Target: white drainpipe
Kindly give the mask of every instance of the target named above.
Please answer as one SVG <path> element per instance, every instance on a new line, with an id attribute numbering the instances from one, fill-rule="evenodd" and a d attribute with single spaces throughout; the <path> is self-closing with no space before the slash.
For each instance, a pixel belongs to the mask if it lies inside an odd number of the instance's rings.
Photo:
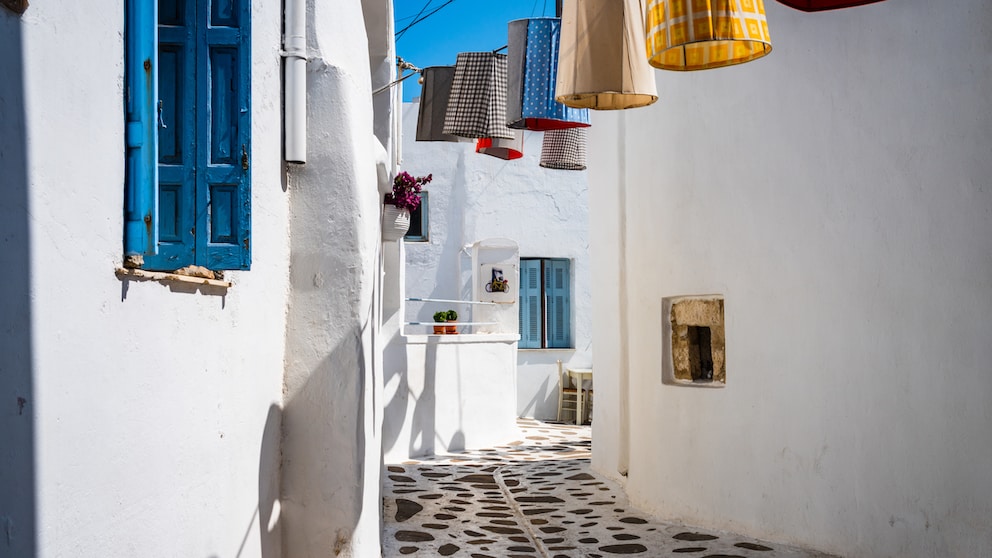
<path id="1" fill-rule="evenodd" d="M 306 68 L 307 57 L 306 46 L 306 0 L 285 0 L 285 27 L 283 56 L 285 57 L 284 96 L 284 104 L 285 158 L 287 162 L 298 163 L 306 163 L 307 147 L 307 121 L 306 117 L 307 107 Z"/>

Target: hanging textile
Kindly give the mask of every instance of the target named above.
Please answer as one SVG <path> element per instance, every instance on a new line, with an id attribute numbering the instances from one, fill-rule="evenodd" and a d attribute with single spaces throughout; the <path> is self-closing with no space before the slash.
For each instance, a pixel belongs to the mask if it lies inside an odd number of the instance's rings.
<path id="1" fill-rule="evenodd" d="M 777 0 L 782 4 L 802 11 L 811 12 L 838 9 L 858 6 L 878 2 L 883 0 Z"/>
<path id="2" fill-rule="evenodd" d="M 422 87 L 418 113 L 416 136 L 416 141 L 441 141 L 456 142 L 461 141 L 459 137 L 442 133 L 455 70 L 455 66 L 435 66 L 425 68 L 421 71 Z"/>
<path id="3" fill-rule="evenodd" d="M 650 64 L 660 69 L 682 71 L 714 68 L 747 62 L 767 55 L 772 49 L 762 0 L 649 0 L 647 15 L 647 51 Z"/>
<path id="4" fill-rule="evenodd" d="M 490 138 L 478 138 L 476 146 L 476 152 L 499 158 L 505 160 L 513 160 L 523 157 L 523 152 L 524 134 L 522 130 L 513 130 L 514 139 Z"/>
<path id="5" fill-rule="evenodd" d="M 556 91 L 556 100 L 571 107 L 605 110 L 634 108 L 653 104 L 658 98 L 653 72 L 644 55 L 644 14 L 642 0 L 571 0 L 564 3 Z"/>
<path id="6" fill-rule="evenodd" d="M 541 167 L 563 170 L 586 170 L 586 130 L 582 128 L 570 128 L 572 129 L 551 130 L 544 133 L 540 163 Z"/>
<path id="7" fill-rule="evenodd" d="M 558 51 L 561 29 L 561 18 L 534 18 L 511 21 L 508 27 L 508 83 L 507 120 L 510 127 L 538 131 L 585 126 L 589 126 L 589 110 L 569 107 L 555 100 L 555 88 L 557 79 Z"/>
<path id="8" fill-rule="evenodd" d="M 513 132 L 506 124 L 507 72 L 507 55 L 489 52 L 471 52 L 457 54 L 454 77 L 442 133 L 469 138 L 493 138 L 514 139 Z"/>

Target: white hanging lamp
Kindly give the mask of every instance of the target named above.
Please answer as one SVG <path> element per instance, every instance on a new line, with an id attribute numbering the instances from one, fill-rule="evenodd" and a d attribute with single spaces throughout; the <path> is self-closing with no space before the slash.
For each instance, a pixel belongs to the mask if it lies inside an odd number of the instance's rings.
<path id="1" fill-rule="evenodd" d="M 556 92 L 556 100 L 571 107 L 604 110 L 636 108 L 654 103 L 658 97 L 653 72 L 644 55 L 644 8 L 641 0 L 572 0 L 564 3 Z"/>
<path id="2" fill-rule="evenodd" d="M 556 17 L 523 19 L 511 21 L 508 25 L 508 78 L 509 82 L 507 106 L 508 125 L 512 128 L 536 131 L 589 126 L 589 109 L 572 108 L 555 100 L 555 91 L 558 69 L 558 53 L 561 31 L 561 19 Z"/>
<path id="3" fill-rule="evenodd" d="M 506 160 L 513 160 L 523 157 L 524 132 L 521 130 L 514 130 L 514 139 L 492 138 L 478 138 L 476 145 L 476 152 Z"/>
<path id="4" fill-rule="evenodd" d="M 647 15 L 646 38 L 649 63 L 659 69 L 682 71 L 707 69 L 743 63 L 763 57 L 772 51 L 763 0 L 649 0 Z"/>

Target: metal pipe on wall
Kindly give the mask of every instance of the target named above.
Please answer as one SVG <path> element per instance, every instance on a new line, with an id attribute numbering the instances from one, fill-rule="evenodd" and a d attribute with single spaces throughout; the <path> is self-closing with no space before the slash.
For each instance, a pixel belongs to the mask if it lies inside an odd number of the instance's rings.
<path id="1" fill-rule="evenodd" d="M 284 155 L 286 162 L 299 163 L 306 163 L 307 153 L 307 102 L 306 69 L 307 56 L 306 45 L 306 0 L 285 0 L 284 21 L 284 44 L 283 55 L 285 59 L 284 74 Z"/>

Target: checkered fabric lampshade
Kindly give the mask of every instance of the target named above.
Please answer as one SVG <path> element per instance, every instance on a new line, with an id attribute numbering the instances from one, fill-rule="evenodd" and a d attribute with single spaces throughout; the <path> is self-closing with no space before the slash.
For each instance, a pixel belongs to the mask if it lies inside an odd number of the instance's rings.
<path id="1" fill-rule="evenodd" d="M 551 130 L 544 133 L 540 163 L 541 167 L 563 170 L 586 170 L 586 130 L 582 128 L 570 128 L 572 129 Z"/>
<path id="2" fill-rule="evenodd" d="M 424 68 L 421 73 L 423 81 L 419 106 L 416 136 L 416 141 L 442 141 L 457 142 L 462 140 L 457 136 L 444 134 L 443 130 L 445 118 L 455 71 L 455 66 L 435 66 Z"/>
<path id="3" fill-rule="evenodd" d="M 649 0 L 647 15 L 647 53 L 650 64 L 660 69 L 683 71 L 713 68 L 737 64 L 757 59 L 770 53 L 771 47 L 763 0 Z"/>
<path id="4" fill-rule="evenodd" d="M 780 3 L 799 10 L 810 12 L 830 10 L 858 6 L 878 2 L 882 0 L 778 0 Z"/>
<path id="5" fill-rule="evenodd" d="M 569 107 L 555 100 L 558 62 L 558 50 L 561 31 L 561 22 L 559 18 L 533 18 L 510 21 L 508 32 L 508 78 L 509 82 L 507 112 L 508 125 L 512 128 L 520 128 L 537 131 L 585 126 L 589 126 L 589 110 Z"/>
<path id="6" fill-rule="evenodd" d="M 454 77 L 442 133 L 469 138 L 493 138 L 514 139 L 513 130 L 506 126 L 507 70 L 507 55 L 489 52 L 471 52 L 457 54 Z"/>
<path id="7" fill-rule="evenodd" d="M 490 138 L 478 138 L 476 146 L 476 152 L 507 160 L 513 160 L 523 157 L 524 132 L 521 130 L 514 130 L 514 139 Z"/>
<path id="8" fill-rule="evenodd" d="M 642 0 L 569 0 L 563 4 L 561 37 L 555 100 L 572 107 L 604 110 L 634 108 L 653 104 L 658 99 L 654 73 L 643 54 L 644 42 L 644 12 Z"/>

